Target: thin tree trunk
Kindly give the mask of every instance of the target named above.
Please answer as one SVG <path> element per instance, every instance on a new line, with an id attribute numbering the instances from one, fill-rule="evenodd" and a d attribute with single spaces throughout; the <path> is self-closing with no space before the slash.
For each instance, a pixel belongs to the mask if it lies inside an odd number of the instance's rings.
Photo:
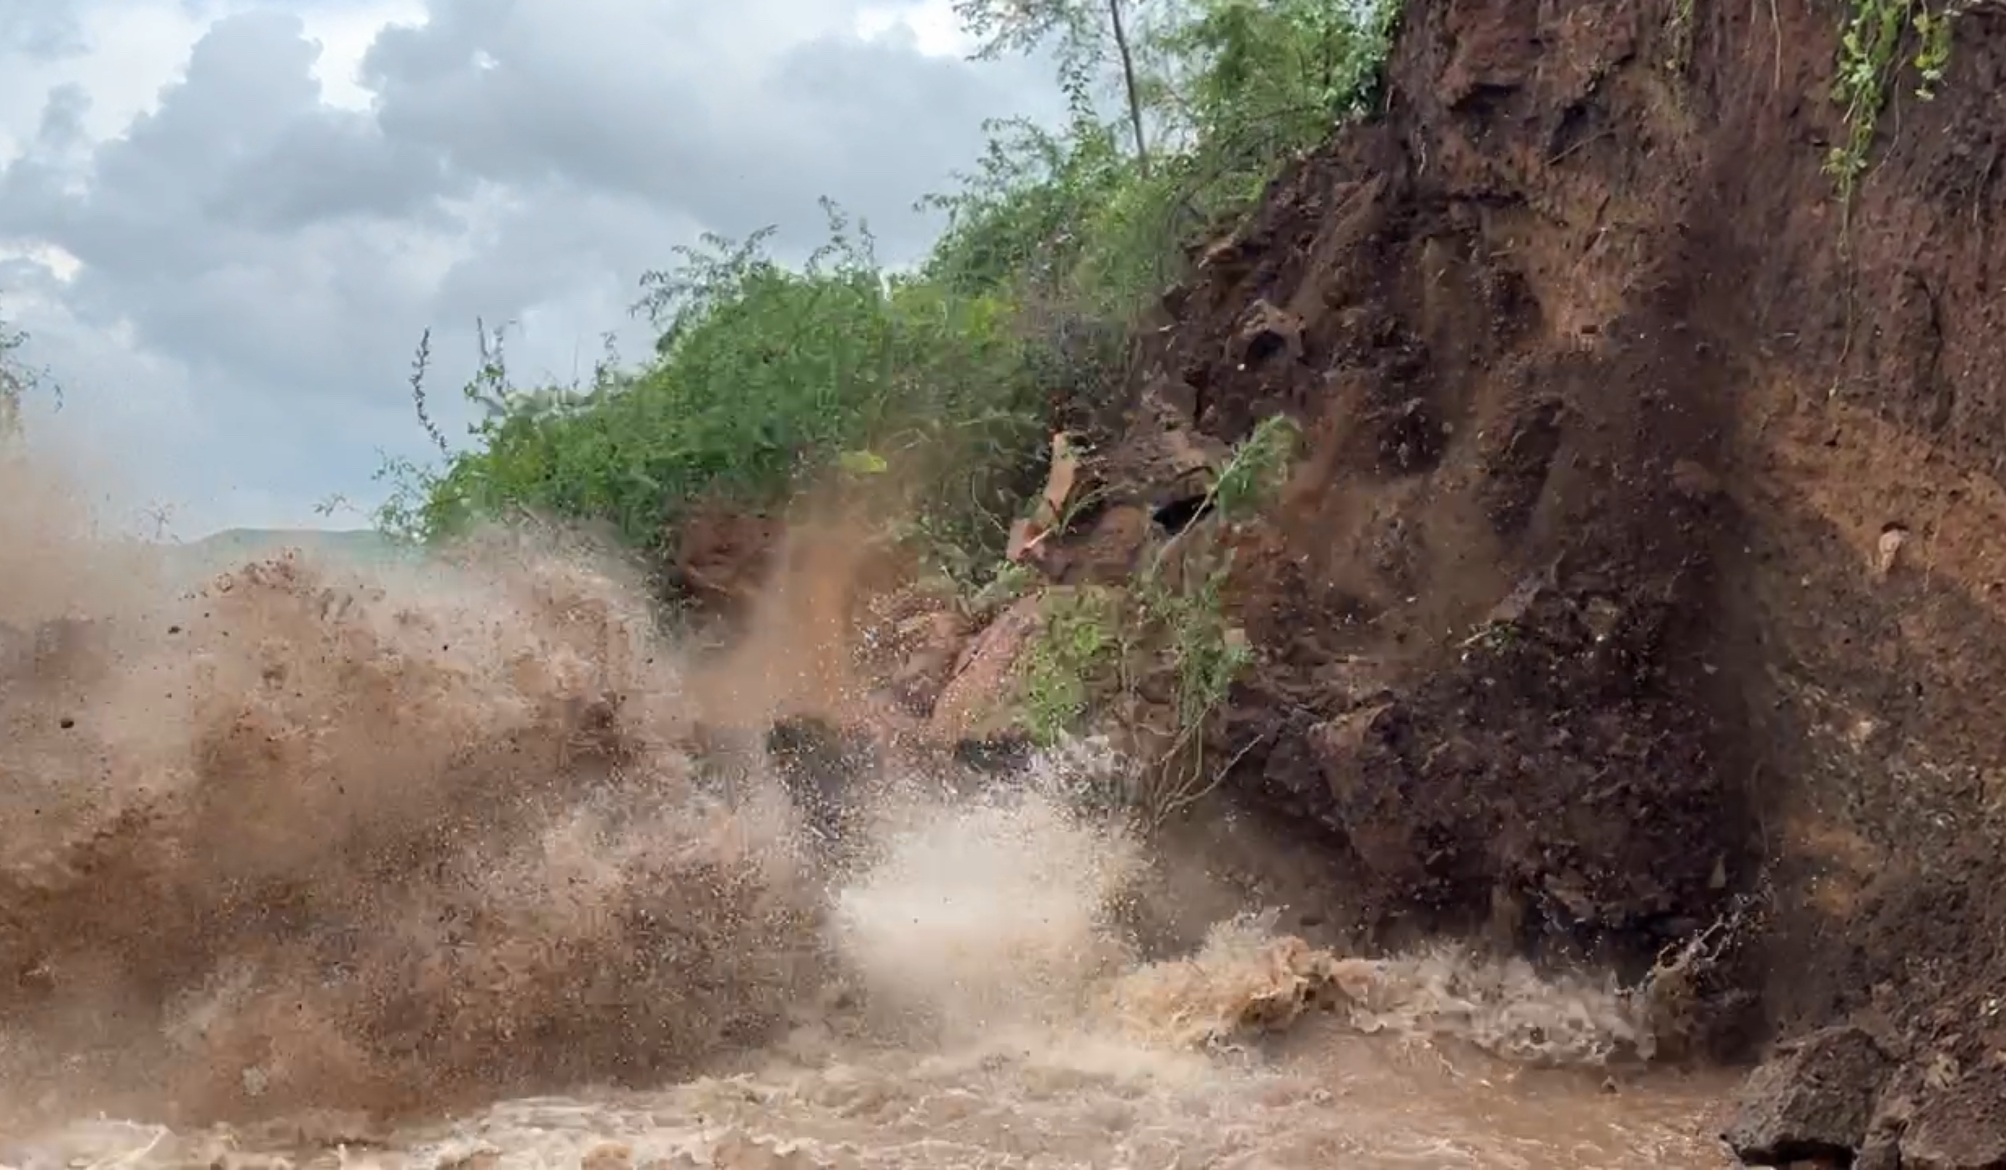
<path id="1" fill-rule="evenodd" d="M 1123 70 L 1126 94 L 1138 166 L 1143 176 L 1147 178 L 1150 168 L 1150 160 L 1145 135 L 1140 99 L 1133 60 L 1122 15 L 1122 0 L 1107 0 L 1113 35 Z"/>

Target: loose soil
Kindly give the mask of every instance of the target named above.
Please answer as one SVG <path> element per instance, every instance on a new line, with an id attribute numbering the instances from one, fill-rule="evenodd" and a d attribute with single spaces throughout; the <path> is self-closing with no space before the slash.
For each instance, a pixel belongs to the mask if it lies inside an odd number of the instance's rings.
<path id="1" fill-rule="evenodd" d="M 1640 969 L 1738 908 L 1753 923 L 1688 971 L 1684 1038 L 1694 1055 L 1752 1055 L 1764 1041 L 1844 1020 L 1868 1026 L 1898 1064 L 1877 1109 L 1876 1132 L 1917 1166 L 1998 1166 L 2006 1156 L 2006 866 L 2000 805 L 2006 797 L 2006 417 L 2001 160 L 2006 154 L 2006 15 L 1974 5 L 1958 19 L 1953 66 L 1934 103 L 1899 79 L 1872 170 L 1848 216 L 1820 165 L 1844 130 L 1828 95 L 1841 13 L 1829 4 L 1694 5 L 1683 33 L 1673 0 L 1625 4 L 1447 0 L 1411 6 L 1392 67 L 1388 113 L 1290 168 L 1249 225 L 1203 252 L 1194 278 L 1172 293 L 1129 436 L 1104 462 L 1120 489 L 1077 564 L 1122 567 L 1104 534 L 1135 534 L 1140 516 L 1176 517 L 1186 466 L 1161 454 L 1234 443 L 1275 412 L 1305 425 L 1307 455 L 1271 514 L 1239 532 L 1231 608 L 1260 651 L 1215 748 L 1238 800 L 1326 839 L 1350 868 L 1359 917 L 1384 941 L 1419 931 L 1463 930 L 1546 955 L 1586 954 Z"/>

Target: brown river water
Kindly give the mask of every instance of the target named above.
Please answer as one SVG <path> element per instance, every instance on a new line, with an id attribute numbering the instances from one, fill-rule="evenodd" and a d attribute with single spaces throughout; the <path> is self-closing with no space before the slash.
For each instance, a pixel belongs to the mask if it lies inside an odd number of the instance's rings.
<path id="1" fill-rule="evenodd" d="M 265 1166 L 520 1167 L 790 1167 L 975 1168 L 979 1167 L 1514 1168 L 1724 1167 L 1732 1165 L 1701 1126 L 1714 1086 L 1665 1082 L 1602 1094 L 1590 1080 L 1414 1066 L 1422 1057 L 1339 1037 L 1319 1037 L 1318 1050 L 1261 1070 L 1231 1069 L 1085 1044 L 959 1055 L 857 1054 L 812 1070 L 777 1066 L 760 1075 L 699 1080 L 648 1093 L 611 1093 L 513 1100 L 453 1121 L 411 1128 L 380 1145 L 300 1147 L 218 1131 L 175 1132 L 163 1126 L 103 1121 L 78 1124 L 19 1148 L 13 1157 L 21 1167 Z"/>
<path id="2" fill-rule="evenodd" d="M 179 589 L 139 552 L 105 549 L 46 474 L 0 460 L 0 881 L 0 1164 L 20 1170 L 148 1170 L 153 1167 L 979 1168 L 1706 1167 L 1730 1165 L 1713 1136 L 1727 1077 L 1651 1069 L 1649 1013 L 1607 979 L 1549 974 L 1444 948 L 1366 961 L 1320 950 L 1276 927 L 1278 906 L 1207 904 L 1184 952 L 1146 951 L 1124 926 L 1123 907 L 1165 872 L 1203 873 L 1205 857 L 1163 856 L 1113 820 L 1072 812 L 1083 757 L 1048 757 L 1013 783 L 973 797 L 917 765 L 853 797 L 840 849 L 813 844 L 795 802 L 756 758 L 727 767 L 697 745 L 722 713 L 753 727 L 770 716 L 771 689 L 706 685 L 653 625 L 636 584 L 574 552 L 496 539 L 452 569 L 346 571 L 283 558 Z"/>

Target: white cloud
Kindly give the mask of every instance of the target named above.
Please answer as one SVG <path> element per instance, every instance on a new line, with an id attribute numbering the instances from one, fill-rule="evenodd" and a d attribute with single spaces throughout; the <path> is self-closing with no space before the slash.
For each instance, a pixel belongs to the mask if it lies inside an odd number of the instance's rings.
<path id="1" fill-rule="evenodd" d="M 977 42 L 962 30 L 954 13 L 951 0 L 917 0 L 917 2 L 867 6 L 858 13 L 854 28 L 863 37 L 908 36 L 919 52 L 929 56 L 948 58 L 965 58 L 974 52 Z"/>
<path id="2" fill-rule="evenodd" d="M 390 0 L 345 6 L 302 14 L 307 35 L 321 46 L 321 54 L 313 74 L 322 86 L 323 100 L 336 107 L 353 110 L 368 110 L 375 97 L 360 81 L 363 59 L 383 28 L 392 25 L 416 25 L 426 18 L 425 6 L 418 0 Z"/>
<path id="3" fill-rule="evenodd" d="M 190 50 L 210 23 L 176 2 L 110 3 L 72 7 L 88 52 L 40 61 L 21 53 L 0 57 L 6 66 L 0 69 L 0 158 L 14 158 L 34 136 L 45 94 L 61 85 L 79 85 L 92 99 L 84 127 L 94 140 L 119 134 L 133 118 L 156 108 L 157 94 L 183 68 Z M 65 7 L 64 0 L 29 0 L 55 7 Z"/>
<path id="4" fill-rule="evenodd" d="M 32 265 L 46 273 L 54 280 L 64 283 L 72 281 L 81 269 L 81 262 L 59 244 L 36 240 L 30 240 L 18 244 L 0 246 L 0 266 L 9 261 L 20 261 Z"/>

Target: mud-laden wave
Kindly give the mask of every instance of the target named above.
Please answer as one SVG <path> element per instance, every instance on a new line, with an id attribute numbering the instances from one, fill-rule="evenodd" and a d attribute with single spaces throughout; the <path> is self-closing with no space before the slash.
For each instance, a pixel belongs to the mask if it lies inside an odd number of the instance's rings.
<path id="1" fill-rule="evenodd" d="M 564 1084 L 658 1080 L 757 1033 L 782 1013 L 815 961 L 811 890 L 800 870 L 783 797 L 740 790 L 729 808 L 692 782 L 677 671 L 626 584 L 575 561 L 497 543 L 455 571 L 373 581 L 285 556 L 249 565 L 169 601 L 111 595 L 101 548 L 52 538 L 46 512 L 14 509 L 0 545 L 39 553 L 0 562 L 0 594 L 16 599 L 0 675 L 0 958 L 0 1068 L 5 1100 L 61 1111 L 80 1093 L 99 1103 L 124 1089 L 198 1119 L 326 1105 L 403 1113 Z"/>
<path id="2" fill-rule="evenodd" d="M 1139 964 L 1109 924 L 1152 860 L 1121 832 L 1033 789 L 957 803 L 912 797 L 879 814 L 884 827 L 868 862 L 832 892 L 830 933 L 842 962 L 832 981 L 873 1001 L 867 1010 L 843 1010 L 844 995 L 821 995 L 784 1036 L 709 1074 L 644 1093 L 597 1092 L 502 1102 L 462 1117 L 384 1133 L 332 1116 L 248 1129 L 196 1131 L 130 1124 L 75 1126 L 25 1147 L 12 1160 L 34 1170 L 107 1162 L 146 1170 L 224 1165 L 522 1170 L 584 1166 L 591 1170 L 812 1170 L 1076 1165 L 1298 1167 L 1717 1165 L 1692 1123 L 1701 1106 L 1691 1093 L 1619 1098 L 1576 1076 L 1518 1116 L 1499 1099 L 1517 1063 L 1597 1063 L 1634 1028 L 1623 999 L 1589 984 L 1539 981 L 1518 966 L 1483 963 L 1451 950 L 1377 962 L 1340 958 L 1273 931 L 1270 915 L 1250 914 L 1220 924 L 1192 957 Z M 1364 1032 L 1462 1040 L 1506 1059 L 1454 1069 L 1431 1044 L 1411 1049 L 1429 1060 L 1386 1059 Z"/>
<path id="3" fill-rule="evenodd" d="M 1274 931 L 1272 915 L 1251 913 L 1218 925 L 1203 948 L 1186 958 L 1141 964 L 1112 924 L 1156 863 L 1131 836 L 1033 787 L 956 802 L 910 793 L 886 800 L 867 861 L 831 889 L 827 927 L 838 961 L 829 985 L 781 1036 L 701 1076 L 645 1093 L 596 1092 L 501 1102 L 463 1117 L 386 1132 L 334 1116 L 234 1131 L 123 1124 L 73 1127 L 25 1146 L 11 1161 L 37 1170 L 87 1162 L 151 1168 L 283 1164 L 246 1158 L 258 1152 L 315 1168 L 686 1170 L 1192 1165 L 1257 1167 L 1713 1165 L 1689 1124 L 1698 1108 L 1690 1096 L 1624 1100 L 1575 1081 L 1558 1119 L 1550 1100 L 1518 1123 L 1497 1102 L 1430 1072 L 1353 1050 L 1333 1063 L 1323 1057 L 1381 1031 L 1412 1041 L 1452 1037 L 1515 1063 L 1597 1064 L 1636 1032 L 1627 999 L 1595 984 L 1537 979 L 1526 969 L 1445 950 L 1375 962 L 1341 958 Z M 1312 1052 L 1261 1051 L 1261 1039 L 1275 1035 Z"/>
<path id="4" fill-rule="evenodd" d="M 8 1130 L 103 1108 L 189 1124 L 342 1108 L 407 1118 L 505 1098 L 596 1085 L 654 1085 L 716 1067 L 721 1057 L 821 1047 L 821 1057 L 872 1051 L 1219 1050 L 1323 1008 L 1357 1030 L 1457 1036 L 1514 1059 L 1592 1063 L 1648 1039 L 1626 996 L 1444 951 L 1371 963 L 1316 951 L 1255 915 L 1221 924 L 1198 955 L 1144 964 L 1118 925 L 1124 900 L 1147 896 L 1153 858 L 1119 823 L 1075 811 L 1078 759 L 1048 756 L 1008 790 L 950 800 L 923 776 L 875 787 L 850 867 L 833 874 L 807 849 L 786 792 L 761 772 L 716 792 L 697 769 L 691 677 L 653 626 L 640 589 L 604 564 L 539 542 L 498 538 L 471 548 L 456 567 L 352 570 L 276 556 L 177 594 L 146 572 L 145 557 L 84 540 L 60 493 L 40 493 L 30 506 L 0 506 L 0 548 L 34 551 L 0 561 L 0 721 L 0 1094 Z"/>
<path id="5" fill-rule="evenodd" d="M 1458 945 L 1443 944 L 1387 959 L 1347 958 L 1273 931 L 1274 912 L 1244 914 L 1214 927 L 1197 955 L 1128 971 L 1107 989 L 1101 1004 L 1123 1033 L 1168 1046 L 1205 1048 L 1227 1046 L 1287 1028 L 1313 1012 L 1329 1012 L 1356 1033 L 1457 1041 L 1519 1065 L 1593 1068 L 1618 1059 L 1648 1060 L 1655 1046 L 1647 1001 L 1608 980 L 1538 972 L 1521 960 L 1484 956 Z"/>

